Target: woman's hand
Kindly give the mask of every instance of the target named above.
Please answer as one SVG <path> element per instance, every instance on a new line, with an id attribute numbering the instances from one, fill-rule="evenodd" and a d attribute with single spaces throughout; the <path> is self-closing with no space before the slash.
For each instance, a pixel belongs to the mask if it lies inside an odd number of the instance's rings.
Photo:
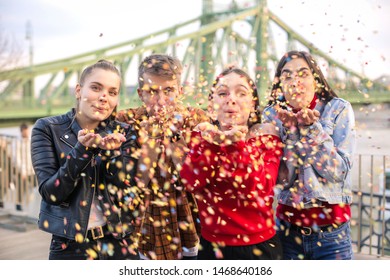
<path id="1" fill-rule="evenodd" d="M 292 112 L 281 108 L 280 107 L 276 107 L 277 115 L 283 124 L 284 127 L 288 128 L 292 128 L 298 126 L 306 126 L 311 125 L 319 119 L 320 115 L 319 111 L 306 108 L 301 109 L 299 112 L 295 113 Z"/>
<path id="2" fill-rule="evenodd" d="M 278 110 L 277 108 L 277 115 L 283 124 L 284 127 L 289 128 L 296 127 L 298 123 L 297 116 L 293 112 L 283 109 L 279 108 Z"/>
<path id="3" fill-rule="evenodd" d="M 225 140 L 224 138 L 225 144 L 229 144 L 234 143 L 240 141 L 245 141 L 248 133 L 248 126 L 244 125 L 233 125 L 229 130 L 223 131 L 224 136 L 225 134 Z"/>
<path id="4" fill-rule="evenodd" d="M 116 132 L 109 134 L 102 138 L 98 147 L 103 150 L 116 150 L 120 148 L 123 142 L 127 141 L 126 140 L 125 136 L 123 134 Z"/>
<path id="5" fill-rule="evenodd" d="M 91 131 L 87 129 L 83 129 L 78 132 L 78 141 L 84 146 L 90 148 L 98 148 L 102 140 L 102 137 L 98 134 L 96 134 L 92 129 Z"/>
<path id="6" fill-rule="evenodd" d="M 246 136 L 248 132 L 248 126 L 233 125 L 229 130 L 223 131 L 219 130 L 217 126 L 207 122 L 205 122 L 197 125 L 194 130 L 200 131 L 203 138 L 210 143 L 219 144 L 230 144 L 241 140 L 245 140 Z"/>
<path id="7" fill-rule="evenodd" d="M 219 143 L 221 142 L 221 138 L 220 140 L 222 134 L 218 127 L 208 122 L 201 122 L 203 123 L 199 123 L 194 129 L 196 131 L 200 132 L 203 139 L 204 138 L 207 142 L 212 143 Z"/>
<path id="8" fill-rule="evenodd" d="M 252 138 L 265 135 L 274 135 L 280 137 L 280 134 L 277 127 L 271 123 L 263 123 L 261 124 L 256 124 L 251 127 L 247 136 L 248 140 L 250 138 Z"/>
<path id="9" fill-rule="evenodd" d="M 126 140 L 124 135 L 120 133 L 115 133 L 109 134 L 104 137 L 102 137 L 98 134 L 93 131 L 89 131 L 88 129 L 83 129 L 78 132 L 78 141 L 84 146 L 90 148 L 99 148 L 105 150 L 114 150 L 119 149 L 119 148 L 122 144 Z"/>
<path id="10" fill-rule="evenodd" d="M 296 116 L 298 125 L 301 126 L 307 126 L 311 125 L 319 119 L 320 115 L 319 111 L 315 110 L 307 109 L 309 108 L 305 108 L 301 110 L 296 114 Z"/>

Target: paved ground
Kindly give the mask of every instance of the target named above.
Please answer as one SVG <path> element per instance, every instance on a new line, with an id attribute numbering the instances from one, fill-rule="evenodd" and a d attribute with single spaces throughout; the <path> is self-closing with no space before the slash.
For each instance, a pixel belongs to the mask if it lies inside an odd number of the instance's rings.
<path id="1" fill-rule="evenodd" d="M 51 235 L 42 231 L 38 229 L 36 225 L 30 225 L 32 224 L 28 225 L 27 224 L 28 230 L 24 232 L 19 232 L 15 230 L 5 229 L 0 227 L 0 260 L 47 260 L 48 258 L 49 247 Z"/>
<path id="2" fill-rule="evenodd" d="M 48 253 L 51 235 L 40 230 L 33 224 L 25 224 L 27 230 L 23 232 L 7 229 L 0 227 L 0 260 L 48 260 Z M 366 254 L 355 254 L 355 260 L 390 260 L 390 258 L 379 258 L 375 256 L 371 256 Z"/>

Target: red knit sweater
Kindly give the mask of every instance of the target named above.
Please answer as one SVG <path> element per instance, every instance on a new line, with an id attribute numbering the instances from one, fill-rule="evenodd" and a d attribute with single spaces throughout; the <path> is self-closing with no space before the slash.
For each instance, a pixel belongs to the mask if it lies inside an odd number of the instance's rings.
<path id="1" fill-rule="evenodd" d="M 202 237 L 211 242 L 218 242 L 230 246 L 238 246 L 256 244 L 267 240 L 275 235 L 274 211 L 272 207 L 275 184 L 282 151 L 280 139 L 272 135 L 266 135 L 250 139 L 245 142 L 241 141 L 228 145 L 221 145 L 211 144 L 202 138 L 200 132 L 193 132 L 190 145 L 190 149 L 180 174 L 183 182 L 188 190 L 195 193 L 197 199 L 200 217 Z"/>

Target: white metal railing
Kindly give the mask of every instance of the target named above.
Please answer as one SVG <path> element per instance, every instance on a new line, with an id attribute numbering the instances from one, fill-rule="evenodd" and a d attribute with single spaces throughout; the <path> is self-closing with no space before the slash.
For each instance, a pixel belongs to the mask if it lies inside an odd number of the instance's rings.
<path id="1" fill-rule="evenodd" d="M 31 199 L 30 199 L 37 185 L 37 182 L 31 162 L 30 149 L 30 139 L 23 139 L 12 136 L 4 135 L 0 135 L 0 206 L 3 208 L 15 207 L 13 210 L 21 210 L 26 209 Z"/>

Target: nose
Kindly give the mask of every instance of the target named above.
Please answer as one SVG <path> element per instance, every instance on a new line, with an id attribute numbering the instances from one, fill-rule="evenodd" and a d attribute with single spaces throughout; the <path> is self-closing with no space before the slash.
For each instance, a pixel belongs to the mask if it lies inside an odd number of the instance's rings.
<path id="1" fill-rule="evenodd" d="M 103 102 L 107 101 L 107 94 L 104 90 L 100 95 L 99 97 L 99 101 Z"/>
<path id="2" fill-rule="evenodd" d="M 159 91 L 157 95 L 156 93 L 156 97 L 158 98 L 157 103 L 162 106 L 164 106 L 166 103 L 166 97 L 163 91 Z"/>
<path id="3" fill-rule="evenodd" d="M 235 105 L 236 103 L 236 98 L 234 94 L 229 94 L 227 97 L 226 103 L 229 105 L 229 104 L 231 105 Z"/>
<path id="4" fill-rule="evenodd" d="M 297 87 L 298 86 L 302 83 L 302 78 L 300 76 L 296 75 L 290 80 L 292 80 L 291 82 L 291 86 Z"/>

